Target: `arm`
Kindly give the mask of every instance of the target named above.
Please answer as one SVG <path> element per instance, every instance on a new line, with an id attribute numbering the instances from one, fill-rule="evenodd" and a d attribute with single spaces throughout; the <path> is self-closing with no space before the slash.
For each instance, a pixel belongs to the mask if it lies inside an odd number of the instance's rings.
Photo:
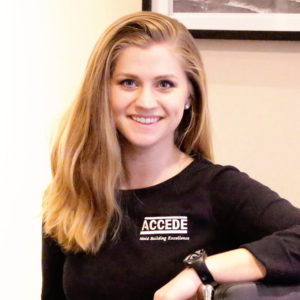
<path id="1" fill-rule="evenodd" d="M 43 236 L 42 243 L 42 277 L 43 281 L 42 286 L 42 292 L 41 299 L 46 300 L 65 300 L 66 298 L 63 291 L 62 278 L 63 280 L 63 266 L 65 257 L 60 248 L 54 240 L 49 237 Z"/>
<path id="2" fill-rule="evenodd" d="M 233 169 L 223 169 L 212 181 L 212 187 L 215 211 L 225 239 L 230 239 L 234 241 L 235 248 L 247 249 L 266 269 L 266 274 L 264 280 L 274 283 L 283 282 L 295 283 L 299 282 L 300 274 L 300 210 L 284 199 L 267 187 L 260 183 L 252 179 L 246 174 Z"/>
<path id="3" fill-rule="evenodd" d="M 265 267 L 246 249 L 237 249 L 218 254 L 207 257 L 205 262 L 213 277 L 216 282 L 221 283 L 240 281 L 252 281 L 261 279 L 265 277 L 266 271 Z"/>
<path id="4" fill-rule="evenodd" d="M 266 271 L 263 265 L 246 249 L 236 249 L 207 257 L 205 262 L 215 281 L 219 283 L 242 281 L 252 281 L 262 279 L 265 275 Z M 195 299 L 201 299 L 202 296 L 201 291 L 202 283 L 197 274 L 192 268 L 186 268 L 174 278 L 155 293 L 154 300 L 164 300 L 171 299 L 182 300 L 186 299 L 190 300 Z"/>
<path id="5" fill-rule="evenodd" d="M 206 264 L 212 275 L 217 282 L 251 281 L 265 278 L 274 282 L 288 280 L 299 281 L 300 275 L 300 225 L 300 210 L 296 208 L 265 186 L 252 179 L 247 175 L 234 168 L 220 168 L 220 172 L 216 172 L 210 186 L 215 216 L 221 229 L 220 237 L 224 241 L 230 239 L 237 249 L 210 256 L 206 260 Z M 192 269 L 186 269 L 156 292 L 154 299 L 189 299 L 186 295 L 196 295 L 202 284 L 197 275 Z M 185 294 L 186 290 L 184 282 L 187 277 L 196 284 L 189 294 Z M 177 298 L 171 295 L 178 295 Z"/>
<path id="6" fill-rule="evenodd" d="M 201 300 L 201 286 L 202 284 L 196 272 L 191 268 L 186 268 L 164 286 L 155 292 L 153 300 L 197 300 L 199 297 Z"/>

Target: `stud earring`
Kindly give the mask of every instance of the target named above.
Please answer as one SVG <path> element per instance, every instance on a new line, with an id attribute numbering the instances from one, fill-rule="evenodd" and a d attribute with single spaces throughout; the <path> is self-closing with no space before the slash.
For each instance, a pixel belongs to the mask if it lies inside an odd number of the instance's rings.
<path id="1" fill-rule="evenodd" d="M 184 107 L 186 111 L 187 110 L 190 108 L 190 104 L 187 103 L 187 105 L 186 103 Z"/>

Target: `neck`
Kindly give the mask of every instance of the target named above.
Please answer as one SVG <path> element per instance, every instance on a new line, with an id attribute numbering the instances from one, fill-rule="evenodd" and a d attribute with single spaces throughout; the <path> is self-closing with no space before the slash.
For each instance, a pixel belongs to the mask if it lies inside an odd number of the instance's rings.
<path id="1" fill-rule="evenodd" d="M 176 175 L 192 161 L 192 158 L 182 152 L 174 145 L 167 147 L 162 151 L 160 147 L 152 149 L 143 149 L 127 146 L 122 149 L 122 155 L 125 171 L 125 175 L 121 183 L 121 189 L 134 189 L 148 187 L 162 182 Z"/>

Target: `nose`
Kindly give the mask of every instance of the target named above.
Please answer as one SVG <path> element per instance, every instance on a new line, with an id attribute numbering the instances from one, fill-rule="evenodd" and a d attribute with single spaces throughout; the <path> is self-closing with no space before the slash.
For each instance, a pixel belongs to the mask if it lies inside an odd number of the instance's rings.
<path id="1" fill-rule="evenodd" d="M 145 86 L 141 87 L 137 95 L 135 103 L 137 107 L 145 109 L 152 109 L 156 107 L 157 105 L 157 103 L 154 91 L 148 86 Z"/>

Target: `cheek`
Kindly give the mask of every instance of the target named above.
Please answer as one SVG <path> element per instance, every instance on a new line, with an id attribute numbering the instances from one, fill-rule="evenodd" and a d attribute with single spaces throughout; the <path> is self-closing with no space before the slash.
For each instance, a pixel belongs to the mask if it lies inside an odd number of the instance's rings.
<path id="1" fill-rule="evenodd" d="M 118 97 L 118 93 L 116 87 L 112 86 L 110 89 L 109 93 L 109 97 L 112 108 L 113 107 L 117 101 Z"/>
<path id="2" fill-rule="evenodd" d="M 120 93 L 117 88 L 111 88 L 110 93 L 110 103 L 113 114 L 116 118 L 116 116 L 122 109 L 122 96 L 121 98 Z"/>
<path id="3" fill-rule="evenodd" d="M 110 105 L 113 117 L 114 122 L 117 128 L 119 122 L 118 122 L 121 112 L 120 103 L 115 96 L 117 95 L 112 91 L 111 90 L 110 97 Z"/>
<path id="4" fill-rule="evenodd" d="M 175 114 L 176 115 L 182 115 L 184 111 L 184 107 L 187 100 L 187 97 L 185 93 L 179 93 L 172 95 L 172 96 L 168 101 L 169 110 Z"/>
<path id="5" fill-rule="evenodd" d="M 110 100 L 112 111 L 115 113 L 124 111 L 128 106 L 129 105 L 132 98 L 132 95 L 121 90 L 117 87 L 113 87 L 110 91 Z"/>

